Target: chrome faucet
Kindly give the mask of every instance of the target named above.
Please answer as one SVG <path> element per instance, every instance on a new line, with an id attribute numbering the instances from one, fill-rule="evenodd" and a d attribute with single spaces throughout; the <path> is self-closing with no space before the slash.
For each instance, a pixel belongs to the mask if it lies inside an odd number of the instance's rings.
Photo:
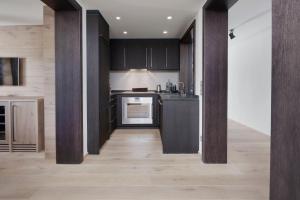
<path id="1" fill-rule="evenodd" d="M 179 93 L 181 96 L 185 96 L 185 86 L 184 82 L 178 82 L 178 87 Z"/>

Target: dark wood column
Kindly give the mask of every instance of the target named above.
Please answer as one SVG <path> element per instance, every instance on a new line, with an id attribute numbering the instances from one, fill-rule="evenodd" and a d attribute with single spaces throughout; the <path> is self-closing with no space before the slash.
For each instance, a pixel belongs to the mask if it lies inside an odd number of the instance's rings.
<path id="1" fill-rule="evenodd" d="M 300 199 L 300 103 L 300 25 L 300 2 L 297 0 L 273 0 L 272 9 L 272 46 L 272 114 L 271 137 L 271 175 L 270 200 L 296 200 Z"/>
<path id="2" fill-rule="evenodd" d="M 208 0 L 203 8 L 203 138 L 202 142 L 203 162 L 208 163 L 227 163 L 227 102 L 228 50 L 228 9 L 238 0 Z"/>
<path id="3" fill-rule="evenodd" d="M 87 13 L 87 75 L 88 79 L 87 88 L 87 114 L 88 120 L 87 124 L 88 128 L 88 150 L 89 154 L 99 154 L 99 150 L 103 145 L 109 137 L 109 97 L 110 93 L 109 88 L 109 71 L 110 67 L 109 44 L 109 25 L 101 14 L 98 10 L 88 10 Z"/>
<path id="4" fill-rule="evenodd" d="M 80 164 L 83 160 L 83 125 L 82 102 L 82 13 L 80 5 L 74 0 L 41 0 L 50 7 L 55 10 L 55 59 L 56 93 L 56 160 L 58 164 Z"/>

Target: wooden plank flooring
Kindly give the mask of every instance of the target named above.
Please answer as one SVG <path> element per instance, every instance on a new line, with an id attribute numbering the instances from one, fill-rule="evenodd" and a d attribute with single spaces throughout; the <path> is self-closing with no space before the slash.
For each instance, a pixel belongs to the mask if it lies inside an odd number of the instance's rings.
<path id="1" fill-rule="evenodd" d="M 251 200 L 267 200 L 269 191 L 269 172 L 270 138 L 262 134 L 230 121 L 229 128 L 228 165 L 206 165 L 201 162 L 201 155 L 163 155 L 160 138 L 158 130 L 116 130 L 108 142 L 98 156 L 87 156 L 83 164 L 79 165 L 57 165 L 51 160 L 45 160 L 43 154 L 29 153 L 0 153 L 0 199 L 39 200 L 120 200 L 206 200 Z"/>

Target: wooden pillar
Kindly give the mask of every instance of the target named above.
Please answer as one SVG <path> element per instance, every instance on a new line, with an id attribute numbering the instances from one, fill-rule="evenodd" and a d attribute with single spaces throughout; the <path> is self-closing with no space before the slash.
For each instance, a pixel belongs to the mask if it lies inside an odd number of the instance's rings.
<path id="1" fill-rule="evenodd" d="M 204 87 L 203 110 L 204 114 L 203 121 L 203 161 L 206 163 L 227 163 L 227 80 L 228 58 L 228 15 L 227 9 L 221 10 L 204 9 L 203 17 L 204 19 L 204 41 L 203 68 L 204 66 L 203 75 Z"/>
<path id="2" fill-rule="evenodd" d="M 227 102 L 228 50 L 228 9 L 238 1 L 236 0 L 208 0 L 203 8 L 203 125 L 202 158 L 204 163 L 227 163 Z"/>
<path id="3" fill-rule="evenodd" d="M 82 13 L 80 5 L 74 0 L 41 0 L 50 7 L 55 10 L 55 64 L 56 98 L 56 160 L 58 164 L 80 164 L 83 160 L 83 123 L 82 100 Z"/>
<path id="4" fill-rule="evenodd" d="M 296 200 L 300 199 L 300 103 L 300 28 L 300 2 L 297 0 L 273 0 L 272 11 L 272 70 L 272 110 L 271 141 L 271 167 L 270 200 Z"/>

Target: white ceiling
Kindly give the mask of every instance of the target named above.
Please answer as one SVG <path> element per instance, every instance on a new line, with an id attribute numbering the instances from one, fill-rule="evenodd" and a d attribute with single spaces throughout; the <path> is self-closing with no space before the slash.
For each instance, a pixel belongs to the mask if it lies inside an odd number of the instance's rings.
<path id="1" fill-rule="evenodd" d="M 110 25 L 111 37 L 116 38 L 179 38 L 192 21 L 195 16 L 201 7 L 203 0 L 80 0 L 80 1 L 86 9 L 100 10 L 100 11 Z M 38 25 L 43 24 L 43 3 L 39 0 L 0 0 L 0 26 L 7 25 Z M 119 15 L 122 19 L 118 21 L 114 18 Z M 173 20 L 167 20 L 166 16 L 172 16 Z M 168 31 L 167 35 L 162 34 L 164 30 Z M 127 35 L 123 35 L 123 31 L 128 31 Z"/>
<path id="2" fill-rule="evenodd" d="M 116 38 L 179 38 L 181 35 L 192 21 L 194 17 L 201 7 L 203 0 L 81 0 L 87 9 L 98 9 L 102 14 L 110 25 L 111 37 Z M 173 16 L 173 19 L 169 21 L 165 18 L 168 16 Z M 122 19 L 118 21 L 114 18 L 119 15 Z M 168 31 L 167 35 L 162 34 L 164 30 Z M 127 35 L 123 35 L 123 31 L 128 31 Z"/>
<path id="3" fill-rule="evenodd" d="M 13 25 L 39 25 L 43 24 L 43 3 L 39 0 L 0 0 L 0 26 Z"/>

